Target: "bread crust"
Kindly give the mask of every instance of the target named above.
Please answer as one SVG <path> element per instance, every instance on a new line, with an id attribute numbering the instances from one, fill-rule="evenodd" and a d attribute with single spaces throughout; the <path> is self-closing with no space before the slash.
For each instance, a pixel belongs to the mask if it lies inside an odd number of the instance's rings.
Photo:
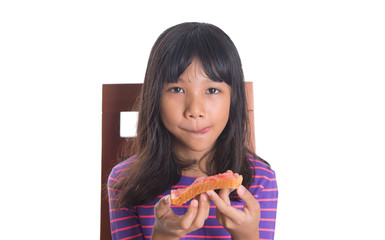
<path id="1" fill-rule="evenodd" d="M 181 205 L 198 195 L 207 191 L 211 190 L 227 188 L 235 188 L 237 189 L 242 183 L 243 179 L 242 175 L 240 175 L 236 178 L 230 178 L 218 179 L 207 181 L 205 181 L 196 185 L 188 187 L 189 188 L 178 197 L 173 196 L 173 191 L 171 191 L 171 203 L 174 205 Z"/>

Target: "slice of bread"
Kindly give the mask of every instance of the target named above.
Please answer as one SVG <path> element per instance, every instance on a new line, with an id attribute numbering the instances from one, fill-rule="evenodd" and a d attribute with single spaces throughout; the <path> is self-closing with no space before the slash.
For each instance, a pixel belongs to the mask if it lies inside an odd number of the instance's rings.
<path id="1" fill-rule="evenodd" d="M 171 190 L 171 203 L 175 205 L 181 205 L 198 195 L 207 191 L 211 190 L 227 188 L 238 188 L 242 183 L 243 177 L 240 175 L 229 170 L 227 172 L 213 176 L 203 177 L 197 179 L 188 187 L 175 190 Z"/>

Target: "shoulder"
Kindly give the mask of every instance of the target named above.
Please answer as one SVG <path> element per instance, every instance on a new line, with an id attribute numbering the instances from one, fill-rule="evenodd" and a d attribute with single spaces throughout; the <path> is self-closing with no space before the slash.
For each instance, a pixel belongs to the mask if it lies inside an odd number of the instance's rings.
<path id="1" fill-rule="evenodd" d="M 122 174 L 127 170 L 132 167 L 136 160 L 135 156 L 133 156 L 121 162 L 113 167 L 110 173 L 109 177 L 109 181 L 118 181 L 123 177 Z"/>
<path id="2" fill-rule="evenodd" d="M 253 180 L 249 188 L 253 195 L 259 199 L 263 198 L 270 199 L 277 199 L 277 195 L 278 191 L 275 171 L 264 161 L 257 157 L 249 156 L 250 167 L 252 171 L 253 176 Z M 263 201 L 268 201 L 266 200 L 260 200 Z M 265 196 L 269 195 L 269 197 Z"/>
<path id="3" fill-rule="evenodd" d="M 265 176 L 263 177 L 267 180 L 275 180 L 275 172 L 265 161 L 258 157 L 255 157 L 251 155 L 248 155 L 248 159 L 250 163 L 250 168 L 253 169 L 254 175 L 254 177 L 259 176 Z"/>

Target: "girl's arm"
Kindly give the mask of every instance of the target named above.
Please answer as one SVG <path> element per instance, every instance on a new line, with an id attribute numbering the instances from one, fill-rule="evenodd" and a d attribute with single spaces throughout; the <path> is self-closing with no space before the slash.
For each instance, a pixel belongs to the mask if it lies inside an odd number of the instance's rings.
<path id="1" fill-rule="evenodd" d="M 128 239 L 126 238 L 135 236 L 134 240 L 135 239 L 144 239 L 144 234 L 142 230 L 139 218 L 135 207 L 131 206 L 128 206 L 120 208 L 115 208 L 114 206 L 117 200 L 119 190 L 112 188 L 114 181 L 118 181 L 119 177 L 116 173 L 117 167 L 115 167 L 111 172 L 107 183 L 108 189 L 109 207 L 110 223 L 112 240 Z"/>
<path id="2" fill-rule="evenodd" d="M 137 216 L 135 208 L 130 207 L 116 208 L 112 208 L 115 201 L 114 196 L 116 191 L 110 188 L 108 190 L 109 195 L 110 207 L 109 211 L 111 232 L 112 240 L 124 239 L 128 237 L 136 236 L 135 240 L 136 239 L 144 239 L 144 235 L 141 229 L 140 224 L 139 217 Z"/>
<path id="3" fill-rule="evenodd" d="M 266 168 L 256 167 L 256 173 L 255 180 L 250 192 L 242 186 L 238 190 L 238 194 L 246 204 L 242 211 L 232 207 L 230 202 L 229 195 L 233 189 L 223 189 L 217 194 L 213 191 L 208 193 L 210 198 L 218 208 L 216 212 L 218 221 L 222 224 L 227 231 L 232 235 L 233 239 L 237 239 L 238 232 L 245 233 L 251 232 L 255 239 L 259 239 L 252 233 L 257 233 L 261 239 L 274 239 L 275 223 L 276 217 L 278 193 L 276 180 L 274 171 Z M 244 228 L 249 222 L 250 224 L 248 229 Z M 255 220 L 258 215 L 258 221 Z"/>
<path id="4" fill-rule="evenodd" d="M 190 205 L 186 214 L 181 216 L 175 214 L 171 208 L 171 204 L 170 195 L 163 197 L 155 206 L 155 222 L 152 234 L 151 240 L 178 240 L 186 234 L 201 228 L 208 217 L 210 208 L 210 203 L 206 194 L 202 193 L 199 198 L 191 201 Z"/>
<path id="5" fill-rule="evenodd" d="M 218 222 L 229 232 L 232 237 L 232 240 L 259 240 L 259 229 L 258 229 L 260 218 L 260 206 L 258 202 L 248 190 L 242 185 L 236 190 L 239 196 L 245 203 L 245 207 L 241 210 L 237 209 L 231 206 L 229 195 L 233 189 L 222 189 L 219 194 L 219 195 L 212 190 L 207 192 L 208 195 L 213 202 L 216 206 L 216 214 Z"/>
<path id="6" fill-rule="evenodd" d="M 141 225 L 139 219 L 135 213 L 135 209 L 123 208 L 120 209 L 110 209 L 110 220 L 111 232 L 112 240 L 116 240 L 125 239 L 135 236 L 134 240 L 135 239 L 144 239 L 144 233 L 142 232 Z"/>
<path id="7" fill-rule="evenodd" d="M 273 170 L 271 174 L 267 175 L 267 178 L 262 178 L 259 182 L 264 188 L 257 188 L 257 192 L 253 193 L 255 198 L 259 201 L 261 209 L 261 217 L 259 225 L 260 239 L 274 239 L 275 228 L 276 218 L 277 209 L 278 195 L 277 183 L 275 179 L 275 174 Z"/>

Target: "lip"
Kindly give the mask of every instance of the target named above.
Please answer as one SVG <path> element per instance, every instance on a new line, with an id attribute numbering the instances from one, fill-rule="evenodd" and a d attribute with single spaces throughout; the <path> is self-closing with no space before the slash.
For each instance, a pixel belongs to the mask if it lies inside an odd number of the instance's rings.
<path id="1" fill-rule="evenodd" d="M 210 127 L 207 127 L 198 131 L 195 131 L 195 133 L 205 133 L 209 131 Z"/>
<path id="2" fill-rule="evenodd" d="M 204 128 L 196 131 L 192 130 L 193 131 L 189 130 L 186 130 L 192 133 L 198 134 L 202 134 L 207 133 L 210 129 L 212 127 L 206 127 Z"/>

